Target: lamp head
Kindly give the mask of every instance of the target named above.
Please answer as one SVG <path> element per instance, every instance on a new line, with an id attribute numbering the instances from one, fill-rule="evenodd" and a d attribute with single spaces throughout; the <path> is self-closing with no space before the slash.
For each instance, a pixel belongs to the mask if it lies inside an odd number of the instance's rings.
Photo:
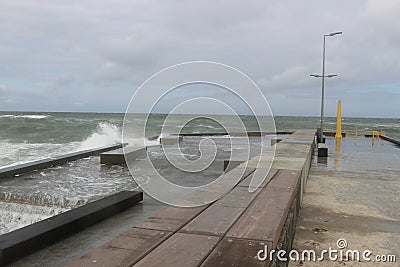
<path id="1" fill-rule="evenodd" d="M 342 34 L 342 32 L 336 32 L 328 34 L 328 36 L 332 36 Z"/>

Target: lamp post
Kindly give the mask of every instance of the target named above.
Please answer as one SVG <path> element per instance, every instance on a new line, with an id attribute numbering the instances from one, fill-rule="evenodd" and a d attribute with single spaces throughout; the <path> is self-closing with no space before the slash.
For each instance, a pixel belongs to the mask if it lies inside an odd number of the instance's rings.
<path id="1" fill-rule="evenodd" d="M 322 75 L 316 75 L 314 74 L 309 76 L 315 77 L 322 78 L 322 86 L 321 105 L 321 111 L 320 126 L 320 130 L 318 139 L 319 142 L 323 142 L 323 127 L 324 107 L 324 88 L 325 78 L 337 77 L 336 76 L 338 75 L 325 75 L 325 49 L 326 37 L 329 37 L 337 35 L 342 34 L 342 32 L 334 32 L 332 33 L 323 35 L 323 58 L 322 71 Z"/>

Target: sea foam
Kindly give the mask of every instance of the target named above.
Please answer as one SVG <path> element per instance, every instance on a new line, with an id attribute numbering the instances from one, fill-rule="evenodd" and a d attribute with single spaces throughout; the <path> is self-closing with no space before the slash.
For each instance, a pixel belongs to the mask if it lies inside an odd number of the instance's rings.
<path id="1" fill-rule="evenodd" d="M 16 119 L 20 118 L 35 119 L 44 119 L 49 117 L 49 115 L 15 115 L 7 114 L 5 115 L 0 115 L 0 118 L 18 118 Z"/>
<path id="2" fill-rule="evenodd" d="M 95 148 L 114 144 L 122 142 L 121 141 L 121 131 L 119 127 L 113 124 L 105 122 L 100 122 L 102 123 L 99 123 L 96 130 L 88 137 L 80 143 L 80 145 L 77 150 L 82 150 Z"/>

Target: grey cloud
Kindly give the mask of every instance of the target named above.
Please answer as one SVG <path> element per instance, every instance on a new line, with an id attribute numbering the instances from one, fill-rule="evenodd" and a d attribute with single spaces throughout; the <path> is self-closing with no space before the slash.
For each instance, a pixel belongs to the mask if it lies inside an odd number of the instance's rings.
<path id="1" fill-rule="evenodd" d="M 400 22 L 397 18 L 400 11 L 400 2 L 395 0 L 356 0 L 352 1 L 342 0 L 330 2 L 316 0 L 298 1 L 191 1 L 110 1 L 102 0 L 61 2 L 24 0 L 20 1 L 5 1 L 1 2 L 0 31 L 2 38 L 0 45 L 0 84 L 5 84 L 14 90 L 3 91 L 0 87 L 0 93 L 10 99 L 18 99 L 19 105 L 9 104 L 3 107 L 14 109 L 38 109 L 47 105 L 48 109 L 76 110 L 91 109 L 98 111 L 123 111 L 135 89 L 151 75 L 170 65 L 193 60 L 207 60 L 223 62 L 237 68 L 254 79 L 270 100 L 273 111 L 278 114 L 318 115 L 320 81 L 308 75 L 321 72 L 322 34 L 340 30 L 345 34 L 327 39 L 327 72 L 338 74 L 338 78 L 327 81 L 327 98 L 334 104 L 327 104 L 327 114 L 335 115 L 335 97 L 352 101 L 357 108 L 349 109 L 347 115 L 368 114 L 371 103 L 382 108 L 386 103 L 376 103 L 374 97 L 358 98 L 365 88 L 381 92 L 386 92 L 391 101 L 400 101 L 399 94 L 389 94 L 399 88 Z M 399 107 L 383 108 L 380 116 L 389 116 L 400 113 Z M 29 99 L 31 93 L 37 97 Z"/>

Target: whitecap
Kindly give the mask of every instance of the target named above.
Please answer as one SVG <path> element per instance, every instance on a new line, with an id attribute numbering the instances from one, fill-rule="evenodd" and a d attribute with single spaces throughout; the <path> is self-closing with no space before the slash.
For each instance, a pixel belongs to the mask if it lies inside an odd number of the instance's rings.
<path id="1" fill-rule="evenodd" d="M 7 114 L 5 115 L 0 115 L 0 118 L 19 118 L 36 119 L 44 119 L 49 117 L 49 115 L 15 115 Z"/>

